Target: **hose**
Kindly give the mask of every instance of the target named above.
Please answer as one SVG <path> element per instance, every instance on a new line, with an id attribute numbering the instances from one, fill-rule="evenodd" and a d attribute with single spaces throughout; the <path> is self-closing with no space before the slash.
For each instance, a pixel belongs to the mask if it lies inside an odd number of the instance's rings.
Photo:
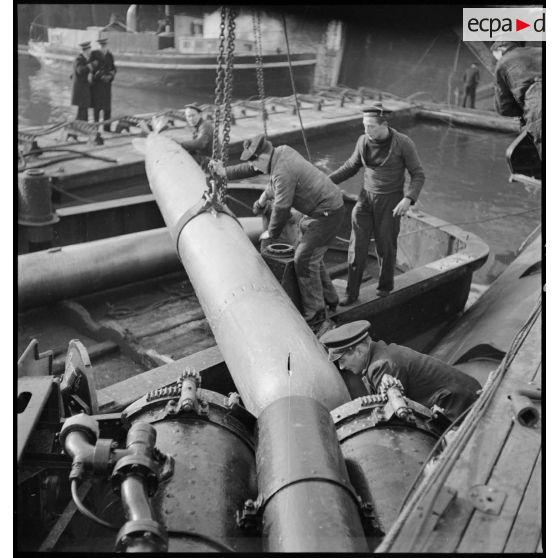
<path id="1" fill-rule="evenodd" d="M 72 479 L 71 484 L 71 491 L 72 499 L 77 508 L 83 515 L 102 526 L 115 531 L 119 531 L 119 527 L 105 521 L 97 516 L 92 512 L 84 506 L 77 492 L 77 479 Z"/>

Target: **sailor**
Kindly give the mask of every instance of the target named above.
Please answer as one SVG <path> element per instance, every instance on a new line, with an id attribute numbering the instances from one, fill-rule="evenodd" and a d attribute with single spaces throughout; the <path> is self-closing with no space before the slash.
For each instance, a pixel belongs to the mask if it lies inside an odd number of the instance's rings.
<path id="1" fill-rule="evenodd" d="M 475 108 L 476 89 L 480 80 L 480 74 L 479 69 L 476 63 L 472 63 L 469 68 L 465 71 L 463 79 L 464 83 L 464 94 L 462 104 L 463 107 L 466 107 L 467 101 L 469 99 L 471 108 Z"/>
<path id="2" fill-rule="evenodd" d="M 91 90 L 89 80 L 89 76 L 93 69 L 91 62 L 91 43 L 88 41 L 78 44 L 82 52 L 77 56 L 73 63 L 72 88 L 72 93 L 71 104 L 78 107 L 76 119 L 79 120 L 88 121 L 88 110 L 91 105 Z"/>
<path id="3" fill-rule="evenodd" d="M 320 341 L 328 351 L 330 361 L 335 362 L 341 371 L 347 371 L 361 378 L 370 394 L 377 392 L 383 376 L 387 373 L 399 380 L 403 386 L 405 396 L 429 408 L 435 405 L 443 409 L 448 418 L 454 420 L 470 407 L 477 397 L 481 389 L 479 382 L 458 369 L 435 358 L 396 344 L 387 344 L 382 341 L 373 341 L 369 334 L 371 323 L 365 320 L 360 320 L 343 325 L 328 331 L 320 337 Z"/>
<path id="4" fill-rule="evenodd" d="M 511 117 L 520 116 L 537 149 L 539 156 L 542 160 L 542 49 L 535 47 L 525 47 L 523 41 L 495 41 L 491 47 L 492 52 L 497 61 L 496 67 L 495 90 L 495 104 L 497 112 L 502 115 Z"/>
<path id="5" fill-rule="evenodd" d="M 363 110 L 363 123 L 365 133 L 358 138 L 354 152 L 344 164 L 328 176 L 336 184 L 340 184 L 364 168 L 364 186 L 352 211 L 351 220 L 352 227 L 348 255 L 349 271 L 345 297 L 340 301 L 340 305 L 346 306 L 357 300 L 367 260 L 370 237 L 374 236 L 377 256 L 380 268 L 376 294 L 381 297 L 386 296 L 393 290 L 397 250 L 397 240 L 400 228 L 400 219 L 417 200 L 425 180 L 425 176 L 414 142 L 407 136 L 390 127 L 386 119 L 388 112 L 379 101 Z M 411 179 L 409 184 L 405 186 L 405 169 L 409 172 Z"/>
<path id="6" fill-rule="evenodd" d="M 116 72 L 113 55 L 108 49 L 107 45 L 108 39 L 102 38 L 97 40 L 101 48 L 92 52 L 91 59 L 94 70 L 93 69 L 91 87 L 92 103 L 95 123 L 100 120 L 100 112 L 103 111 L 103 120 L 109 120 L 111 116 L 111 88 Z M 104 131 L 110 131 L 110 124 L 104 124 Z"/>
<path id="7" fill-rule="evenodd" d="M 183 148 L 188 151 L 205 172 L 212 154 L 213 128 L 211 122 L 202 117 L 203 109 L 195 103 L 189 103 L 184 108 L 186 121 L 192 131 L 192 139 L 178 141 Z"/>
<path id="8" fill-rule="evenodd" d="M 289 146 L 284 145 L 275 147 L 262 134 L 244 142 L 244 149 L 240 158 L 244 163 L 224 169 L 221 162 L 211 164 L 217 172 L 231 180 L 248 178 L 262 174 L 270 174 L 270 183 L 254 206 L 255 213 L 264 206 L 268 199 L 273 199 L 269 225 L 260 238 L 276 241 L 291 216 L 291 207 L 304 215 L 299 224 L 299 237 L 294 256 L 294 265 L 300 290 L 304 317 L 311 328 L 316 332 L 323 326 L 327 317 L 323 281 L 330 285 L 331 281 L 322 261 L 329 245 L 343 224 L 344 205 L 341 191 L 326 175 Z M 337 300 L 331 300 L 331 305 L 336 304 Z"/>

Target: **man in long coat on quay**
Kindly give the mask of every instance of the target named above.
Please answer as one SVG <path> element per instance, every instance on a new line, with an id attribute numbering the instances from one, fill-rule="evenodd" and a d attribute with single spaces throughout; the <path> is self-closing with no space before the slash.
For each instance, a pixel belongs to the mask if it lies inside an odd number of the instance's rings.
<path id="1" fill-rule="evenodd" d="M 100 121 L 100 114 L 103 110 L 103 120 L 109 120 L 111 116 L 111 90 L 116 71 L 113 54 L 107 48 L 108 39 L 102 38 L 97 41 L 101 49 L 93 51 L 91 58 L 93 67 L 91 90 L 92 96 L 92 103 L 94 115 L 94 122 Z M 104 124 L 104 131 L 110 131 L 110 124 Z"/>
<path id="2" fill-rule="evenodd" d="M 76 118 L 78 120 L 88 121 L 88 110 L 91 105 L 91 86 L 89 80 L 89 76 L 93 69 L 91 62 L 91 43 L 88 41 L 79 44 L 82 51 L 76 58 L 73 63 L 72 88 L 72 93 L 71 104 L 78 107 Z"/>

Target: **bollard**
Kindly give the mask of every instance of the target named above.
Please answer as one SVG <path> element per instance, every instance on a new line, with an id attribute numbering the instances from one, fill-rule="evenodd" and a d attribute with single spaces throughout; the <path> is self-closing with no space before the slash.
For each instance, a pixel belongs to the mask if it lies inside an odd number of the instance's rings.
<path id="1" fill-rule="evenodd" d="M 29 251 L 33 251 L 52 247 L 53 231 L 52 225 L 60 220 L 52 208 L 51 195 L 52 191 L 49 178 L 41 169 L 29 169 L 20 176 L 18 182 L 18 224 L 23 227 Z"/>

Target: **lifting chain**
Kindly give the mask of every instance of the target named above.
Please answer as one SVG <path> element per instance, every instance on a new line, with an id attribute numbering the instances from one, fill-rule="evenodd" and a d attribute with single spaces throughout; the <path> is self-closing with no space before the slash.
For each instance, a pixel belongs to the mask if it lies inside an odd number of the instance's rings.
<path id="1" fill-rule="evenodd" d="M 264 133 L 267 138 L 267 114 L 265 104 L 264 79 L 263 63 L 260 14 L 255 8 L 252 13 L 252 18 L 256 48 L 256 54 L 255 54 L 258 91 L 262 108 L 262 117 Z"/>
<path id="2" fill-rule="evenodd" d="M 226 6 L 221 7 L 221 14 L 220 31 L 218 51 L 216 80 L 215 97 L 214 124 L 212 151 L 212 159 L 221 160 L 221 145 L 219 141 L 219 130 L 221 118 L 221 107 L 223 100 L 224 71 L 225 55 L 225 38 L 226 16 Z"/>
<path id="3" fill-rule="evenodd" d="M 226 168 L 228 160 L 228 147 L 230 140 L 230 131 L 232 120 L 232 111 L 231 107 L 232 97 L 233 77 L 235 38 L 235 23 L 236 13 L 233 8 L 222 6 L 221 11 L 221 17 L 215 94 L 214 130 L 213 139 L 213 159 L 220 160 Z M 217 179 L 214 175 L 212 179 L 218 182 L 217 193 L 217 200 L 225 204 L 227 184 L 226 178 Z M 222 144 L 219 137 L 222 126 Z M 225 41 L 225 28 L 227 31 Z"/>

